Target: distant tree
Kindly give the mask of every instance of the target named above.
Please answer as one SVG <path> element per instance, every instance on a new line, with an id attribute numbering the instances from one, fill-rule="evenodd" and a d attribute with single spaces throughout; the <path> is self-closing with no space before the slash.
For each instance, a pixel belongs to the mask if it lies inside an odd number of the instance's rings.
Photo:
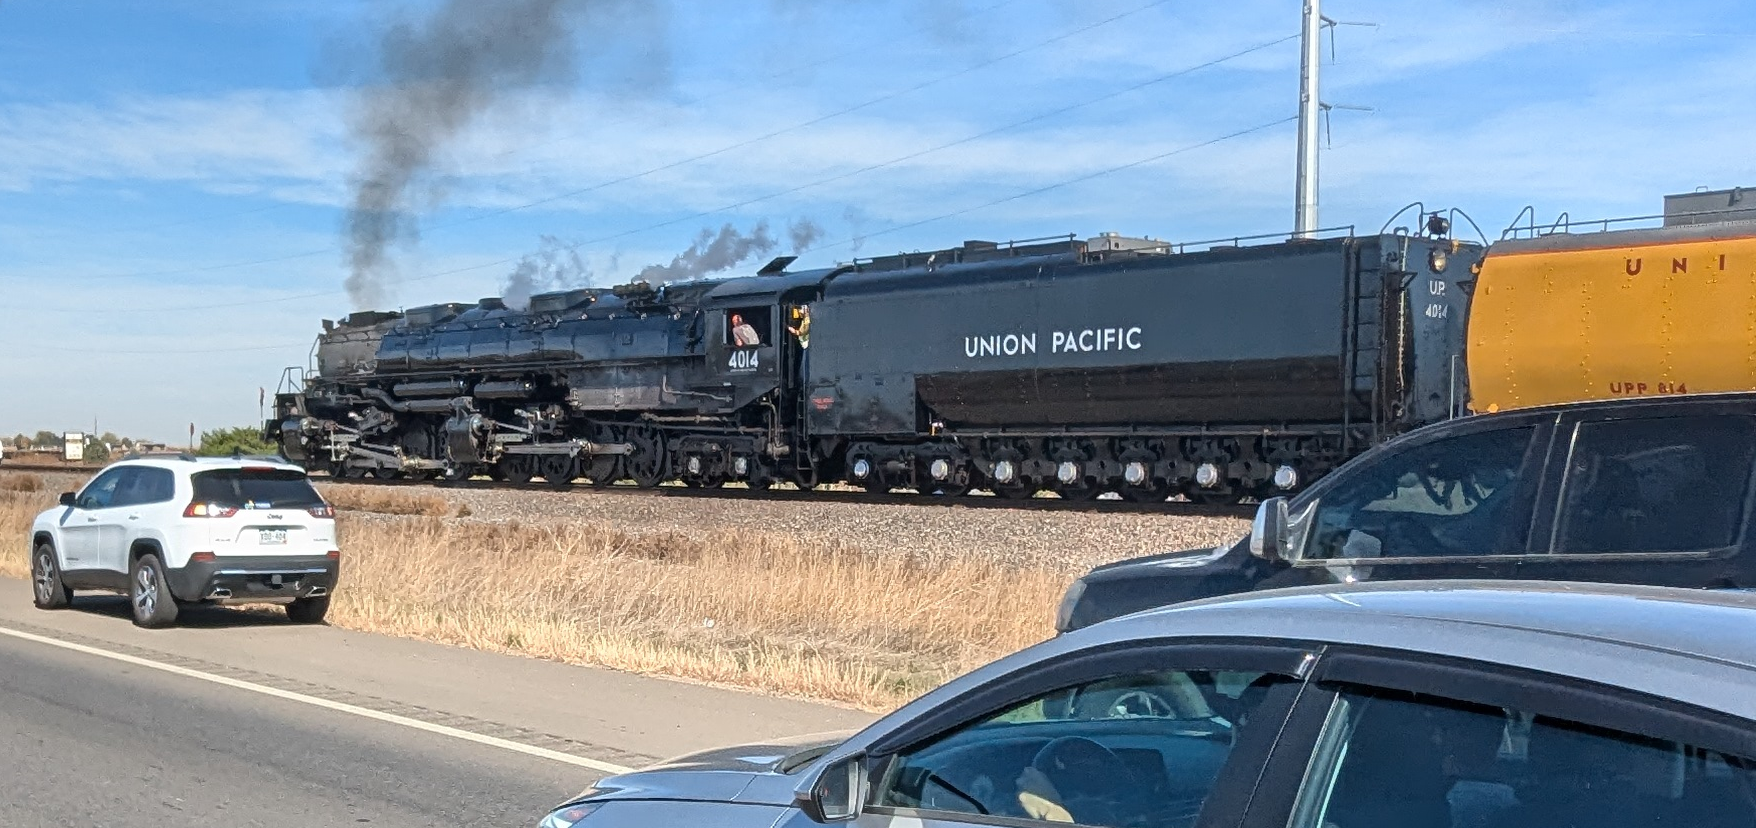
<path id="1" fill-rule="evenodd" d="M 123 445 L 124 441 L 113 432 L 106 431 L 99 437 L 99 441 L 108 446 L 117 447 Z"/>
<path id="2" fill-rule="evenodd" d="M 29 449 L 32 445 L 31 438 L 21 433 L 10 439 L 10 445 L 15 449 L 21 451 Z"/>
<path id="3" fill-rule="evenodd" d="M 103 442 L 89 441 L 84 445 L 83 460 L 88 463 L 104 463 L 110 460 L 110 450 Z"/>
<path id="4" fill-rule="evenodd" d="M 274 455 L 277 451 L 276 447 L 263 440 L 258 429 L 248 426 L 211 430 L 202 433 L 197 453 L 204 456 L 227 456 L 237 454 Z"/>
<path id="5" fill-rule="evenodd" d="M 36 434 L 33 440 L 33 445 L 38 448 L 52 449 L 60 446 L 63 442 L 61 436 L 46 430 L 40 430 Z"/>

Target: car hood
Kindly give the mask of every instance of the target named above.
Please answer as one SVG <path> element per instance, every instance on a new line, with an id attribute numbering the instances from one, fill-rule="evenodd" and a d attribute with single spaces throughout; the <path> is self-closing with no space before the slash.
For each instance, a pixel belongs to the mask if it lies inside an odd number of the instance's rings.
<path id="1" fill-rule="evenodd" d="M 798 773 L 826 751 L 853 735 L 853 731 L 814 734 L 703 751 L 673 758 L 634 772 L 605 778 L 581 795 L 580 799 L 654 799 L 790 805 L 799 780 Z"/>
<path id="2" fill-rule="evenodd" d="M 1087 574 L 1086 579 L 1112 577 L 1142 570 L 1167 568 L 1174 569 L 1200 566 L 1212 563 L 1224 557 L 1241 543 L 1247 541 L 1247 535 L 1244 541 L 1235 541 L 1217 546 L 1163 553 L 1121 560 L 1096 567 Z"/>

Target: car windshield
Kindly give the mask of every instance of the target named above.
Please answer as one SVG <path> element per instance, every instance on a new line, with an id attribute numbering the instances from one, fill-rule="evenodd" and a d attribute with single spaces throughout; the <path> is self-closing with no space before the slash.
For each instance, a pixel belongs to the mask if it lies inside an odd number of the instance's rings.
<path id="1" fill-rule="evenodd" d="M 192 478 L 195 500 L 243 509 L 288 508 L 315 506 L 323 502 L 303 472 L 289 469 L 226 469 L 196 473 Z"/>

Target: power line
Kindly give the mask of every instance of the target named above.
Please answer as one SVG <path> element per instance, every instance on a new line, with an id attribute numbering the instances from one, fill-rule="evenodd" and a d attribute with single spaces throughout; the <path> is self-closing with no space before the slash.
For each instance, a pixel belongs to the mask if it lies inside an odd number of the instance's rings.
<path id="1" fill-rule="evenodd" d="M 1116 166 L 1107 168 L 940 215 L 895 226 L 840 242 L 808 248 L 800 252 L 809 252 L 843 246 L 860 240 L 897 232 L 1029 197 L 1155 162 L 1258 132 L 1296 120 L 1296 116 L 1262 124 Z M 294 301 L 338 295 L 345 291 L 330 290 L 321 292 L 282 297 L 205 305 L 140 309 L 89 309 L 77 311 L 81 313 L 157 313 L 202 310 L 218 310 Z M 503 265 L 520 259 L 511 258 L 467 266 L 428 274 L 404 282 L 424 281 Z M 34 312 L 68 312 L 55 309 L 35 308 Z M 569 247 L 576 248 L 590 242 L 582 242 Z"/>
<path id="2" fill-rule="evenodd" d="M 1296 115 L 1240 130 L 1211 139 L 1087 174 L 932 217 L 890 227 L 876 232 L 863 234 L 857 238 L 810 248 L 800 252 L 812 252 L 837 247 L 963 215 L 1091 180 L 1119 172 L 1150 164 L 1226 141 L 1259 132 L 1298 120 Z"/>
<path id="3" fill-rule="evenodd" d="M 427 226 L 428 231 L 450 228 L 553 203 L 671 170 L 751 146 L 915 93 L 939 84 L 962 77 L 1022 55 L 1063 42 L 1091 31 L 1166 4 L 1171 0 L 1151 0 L 1145 4 L 963 68 L 797 123 L 703 153 L 667 163 L 638 172 L 540 199 Z M 124 279 L 210 272 L 271 264 L 339 252 L 341 247 L 330 245 L 322 248 L 258 259 L 179 269 L 116 274 L 99 274 L 83 278 L 98 279 Z"/>

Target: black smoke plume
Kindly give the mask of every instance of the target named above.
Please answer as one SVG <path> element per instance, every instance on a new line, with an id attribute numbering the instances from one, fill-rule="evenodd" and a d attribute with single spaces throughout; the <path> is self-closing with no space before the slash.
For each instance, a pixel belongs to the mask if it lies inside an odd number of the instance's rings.
<path id="1" fill-rule="evenodd" d="M 793 255 L 798 255 L 810 249 L 812 245 L 824 237 L 825 232 L 821 225 L 808 218 L 802 218 L 790 222 L 787 229 Z"/>
<path id="2" fill-rule="evenodd" d="M 648 265 L 634 279 L 655 284 L 696 278 L 733 267 L 753 257 L 771 252 L 778 245 L 765 220 L 757 224 L 747 236 L 728 223 L 718 230 L 702 229 L 688 249 L 674 257 L 668 265 Z"/>
<path id="3" fill-rule="evenodd" d="M 585 285 L 591 281 L 593 274 L 574 246 L 568 245 L 555 236 L 542 235 L 538 251 L 525 256 L 508 276 L 501 295 L 506 307 L 521 311 L 527 309 L 532 295 L 548 291 Z"/>
<path id="4" fill-rule="evenodd" d="M 436 12 L 422 20 L 399 19 L 390 25 L 371 52 L 370 81 L 360 89 L 350 121 L 352 134 L 363 146 L 346 225 L 350 271 L 345 284 L 356 309 L 380 305 L 386 298 L 386 284 L 393 274 L 386 250 L 391 243 L 418 238 L 411 193 L 448 144 L 507 93 L 548 84 L 565 85 L 572 79 L 575 60 L 574 33 L 589 0 L 445 0 Z M 622 0 L 598 0 L 613 5 Z"/>

